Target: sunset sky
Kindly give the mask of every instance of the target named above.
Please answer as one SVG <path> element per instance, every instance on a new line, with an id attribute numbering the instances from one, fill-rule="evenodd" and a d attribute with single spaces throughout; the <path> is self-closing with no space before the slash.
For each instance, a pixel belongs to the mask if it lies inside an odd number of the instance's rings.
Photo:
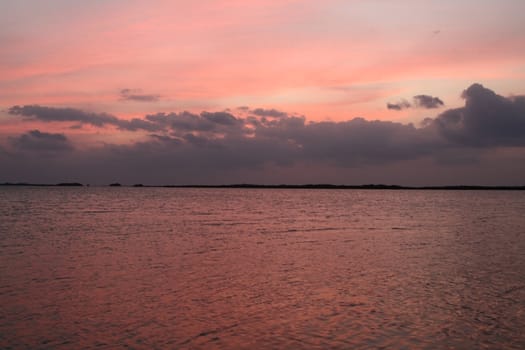
<path id="1" fill-rule="evenodd" d="M 384 183 L 407 185 L 525 185 L 525 0 L 463 0 L 459 1 L 373 0 L 280 1 L 218 0 L 172 1 L 96 0 L 1 0 L 0 11 L 0 181 L 54 182 L 75 181 L 100 185 L 117 181 L 128 184 L 323 183 L 351 184 Z"/>

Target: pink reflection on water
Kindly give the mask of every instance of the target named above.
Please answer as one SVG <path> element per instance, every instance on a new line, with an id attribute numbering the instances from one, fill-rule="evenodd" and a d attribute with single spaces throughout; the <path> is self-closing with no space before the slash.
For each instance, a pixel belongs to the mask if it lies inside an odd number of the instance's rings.
<path id="1" fill-rule="evenodd" d="M 18 189 L 2 193 L 2 233 L 0 264 L 0 294 L 1 298 L 0 347 L 31 348 L 109 348 L 126 346 L 136 348 L 365 348 L 441 348 L 518 347 L 525 344 L 522 333 L 525 298 L 522 250 L 525 244 L 520 228 L 525 227 L 521 213 L 525 206 L 525 199 L 515 193 L 384 191 L 320 191 L 113 189 Z"/>

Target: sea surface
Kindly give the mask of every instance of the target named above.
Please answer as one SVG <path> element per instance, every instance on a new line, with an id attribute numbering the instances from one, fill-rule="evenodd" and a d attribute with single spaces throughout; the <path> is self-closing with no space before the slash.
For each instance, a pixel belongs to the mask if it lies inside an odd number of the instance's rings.
<path id="1" fill-rule="evenodd" d="M 7 349 L 418 349 L 525 349 L 525 191 L 477 191 L 236 189 L 0 187 L 0 348 Z"/>

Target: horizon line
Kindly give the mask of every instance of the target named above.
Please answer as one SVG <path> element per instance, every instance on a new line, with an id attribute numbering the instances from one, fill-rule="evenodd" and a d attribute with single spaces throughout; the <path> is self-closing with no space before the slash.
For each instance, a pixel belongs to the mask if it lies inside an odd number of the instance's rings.
<path id="1" fill-rule="evenodd" d="M 221 188 L 254 189 L 364 189 L 387 190 L 525 190 L 525 185 L 440 185 L 418 186 L 393 185 L 389 184 L 372 184 L 350 185 L 318 183 L 319 184 L 252 184 L 248 183 L 228 184 L 215 185 L 205 184 L 179 184 L 151 185 L 139 183 L 131 185 L 127 185 L 116 182 L 105 185 L 96 185 L 84 184 L 77 182 L 43 183 L 11 182 L 0 183 L 2 187 L 94 187 L 104 187 L 147 188 Z"/>

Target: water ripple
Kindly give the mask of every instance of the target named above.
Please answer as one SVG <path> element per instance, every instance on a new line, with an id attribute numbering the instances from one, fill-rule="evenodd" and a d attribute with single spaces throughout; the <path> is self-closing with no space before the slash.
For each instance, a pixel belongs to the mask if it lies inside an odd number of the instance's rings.
<path id="1" fill-rule="evenodd" d="M 525 348 L 525 216 L 525 197 L 520 192 L 478 191 L 347 191 L 167 189 L 41 188 L 8 188 L 0 191 L 0 348 L 30 349 L 117 348 L 153 349 L 157 348 L 326 349 L 414 348 L 431 349 Z"/>

